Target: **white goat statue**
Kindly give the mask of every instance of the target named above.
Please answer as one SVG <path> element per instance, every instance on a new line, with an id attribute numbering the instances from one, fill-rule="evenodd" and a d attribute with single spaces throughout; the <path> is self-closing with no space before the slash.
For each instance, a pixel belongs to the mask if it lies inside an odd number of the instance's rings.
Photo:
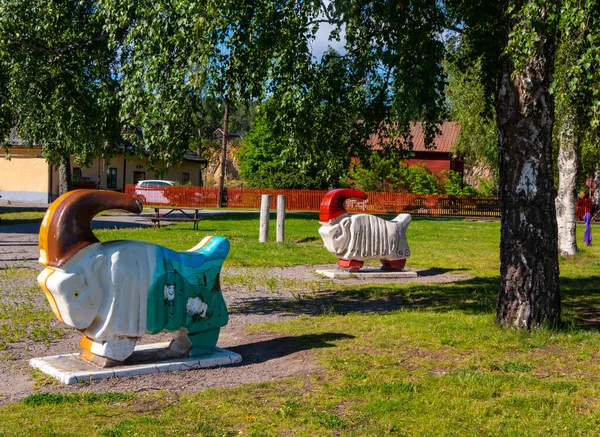
<path id="1" fill-rule="evenodd" d="M 355 198 L 366 200 L 367 196 L 363 191 L 352 189 L 337 189 L 329 192 L 323 199 L 320 206 L 320 220 L 321 226 L 319 232 L 327 250 L 339 258 L 338 266 L 343 269 L 354 271 L 359 271 L 366 259 L 380 259 L 383 265 L 382 270 L 402 270 L 410 253 L 406 235 L 407 228 L 411 221 L 411 216 L 407 214 L 401 214 L 391 221 L 387 221 L 375 216 L 367 214 L 349 215 L 344 208 L 344 200 Z"/>

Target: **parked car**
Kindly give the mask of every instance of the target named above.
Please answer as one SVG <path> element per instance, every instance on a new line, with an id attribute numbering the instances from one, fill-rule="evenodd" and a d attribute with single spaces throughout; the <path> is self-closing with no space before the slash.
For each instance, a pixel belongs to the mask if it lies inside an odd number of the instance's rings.
<path id="1" fill-rule="evenodd" d="M 168 188 L 177 185 L 177 183 L 173 181 L 163 180 L 142 180 L 137 183 L 132 195 L 135 198 L 144 204 L 171 204 L 171 199 L 172 195 L 168 192 Z"/>
<path id="2" fill-rule="evenodd" d="M 177 182 L 165 180 L 142 180 L 137 183 L 132 194 L 132 196 L 140 201 L 144 204 L 159 205 L 186 206 L 201 206 L 203 197 L 201 193 L 197 191 L 197 187 L 187 186 L 180 186 Z"/>

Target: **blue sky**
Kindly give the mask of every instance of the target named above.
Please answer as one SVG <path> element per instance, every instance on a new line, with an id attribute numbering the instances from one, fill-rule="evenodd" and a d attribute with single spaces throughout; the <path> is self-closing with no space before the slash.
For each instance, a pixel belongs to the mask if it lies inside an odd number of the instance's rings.
<path id="1" fill-rule="evenodd" d="M 340 37 L 340 42 L 334 40 L 330 41 L 328 40 L 329 34 L 333 28 L 333 26 L 329 24 L 325 23 L 320 23 L 319 29 L 316 35 L 315 39 L 312 43 L 312 54 L 318 59 L 320 59 L 323 53 L 327 50 L 328 46 L 331 46 L 334 50 L 338 51 L 342 51 L 345 41 L 345 33 L 343 28 Z"/>

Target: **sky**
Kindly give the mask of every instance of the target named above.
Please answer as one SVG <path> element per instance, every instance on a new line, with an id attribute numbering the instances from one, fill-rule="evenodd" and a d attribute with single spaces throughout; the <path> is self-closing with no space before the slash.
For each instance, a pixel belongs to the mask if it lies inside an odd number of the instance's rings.
<path id="1" fill-rule="evenodd" d="M 318 32 L 317 33 L 315 39 L 312 43 L 312 54 L 318 59 L 320 59 L 323 53 L 327 50 L 328 46 L 330 46 L 335 50 L 339 52 L 343 52 L 343 48 L 345 41 L 345 32 L 343 28 L 342 30 L 339 42 L 334 40 L 330 41 L 328 39 L 330 33 L 334 26 L 326 23 L 320 23 Z"/>

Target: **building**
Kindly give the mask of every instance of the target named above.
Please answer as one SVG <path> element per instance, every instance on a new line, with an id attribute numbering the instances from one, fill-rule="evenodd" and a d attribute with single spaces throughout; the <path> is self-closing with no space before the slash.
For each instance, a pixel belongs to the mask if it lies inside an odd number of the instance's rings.
<path id="1" fill-rule="evenodd" d="M 425 136 L 423 130 L 422 122 L 417 122 L 411 125 L 411 131 L 413 147 L 410 153 L 410 157 L 404 161 L 410 166 L 419 164 L 423 164 L 432 172 L 438 174 L 445 170 L 454 170 L 462 175 L 464 171 L 464 160 L 454 152 L 454 147 L 460 133 L 460 124 L 457 122 L 444 122 L 439 127 L 440 133 L 429 147 L 425 147 Z M 373 150 L 382 150 L 381 141 L 377 135 L 371 135 L 369 142 Z"/>
<path id="2" fill-rule="evenodd" d="M 126 184 L 136 184 L 139 180 L 150 179 L 163 179 L 176 181 L 182 184 L 187 184 L 199 186 L 203 185 L 202 172 L 207 164 L 206 160 L 193 152 L 189 152 L 181 165 L 164 170 L 152 170 L 148 167 L 146 158 L 140 157 L 126 158 L 122 153 L 110 159 L 96 158 L 89 168 L 80 167 L 72 161 L 71 165 L 73 182 L 73 188 L 95 188 L 119 191 L 124 191 Z M 8 158 L 4 150 L 0 154 L 0 193 L 2 200 L 43 203 L 49 203 L 58 197 L 59 176 L 57 167 L 49 165 L 41 154 L 41 147 L 28 148 L 13 139 Z"/>

